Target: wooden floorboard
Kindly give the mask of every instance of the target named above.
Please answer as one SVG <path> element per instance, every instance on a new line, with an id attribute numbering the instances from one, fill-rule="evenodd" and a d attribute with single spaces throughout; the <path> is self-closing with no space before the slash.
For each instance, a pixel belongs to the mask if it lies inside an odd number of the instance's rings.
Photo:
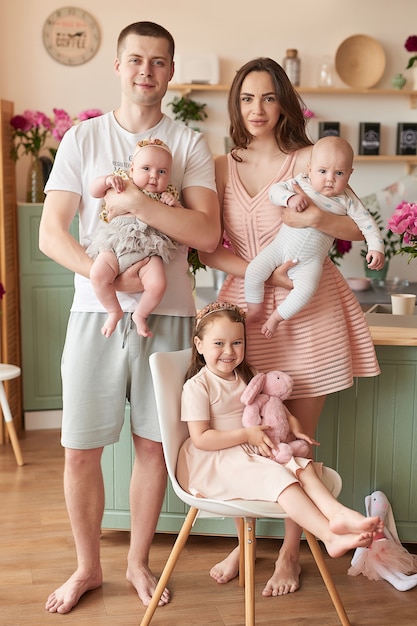
<path id="1" fill-rule="evenodd" d="M 128 626 L 139 625 L 144 609 L 125 577 L 129 532 L 104 530 L 101 542 L 104 583 L 101 588 L 87 594 L 70 614 L 64 616 L 47 613 L 43 606 L 49 593 L 72 573 L 75 563 L 74 547 L 64 504 L 62 486 L 63 452 L 59 443 L 59 432 L 54 430 L 26 432 L 21 442 L 25 465 L 17 468 L 10 444 L 0 446 L 0 495 L 1 499 L 0 566 L 0 626 L 48 626 L 53 624 L 101 626 Z M 225 555 L 235 544 L 232 538 L 194 537 L 189 539 L 170 581 L 172 600 L 168 606 L 157 609 L 152 624 L 156 626 L 244 626 L 244 593 L 235 580 L 227 585 L 218 585 L 207 576 L 210 566 Z M 306 544 L 302 543 L 301 560 L 303 573 L 301 588 L 297 593 L 278 598 L 262 598 L 261 591 L 271 572 L 280 541 L 259 538 L 257 548 L 256 579 L 256 624 L 260 626 L 332 626 L 340 623 Z M 326 559 L 353 626 L 417 626 L 417 587 L 407 592 L 399 592 L 385 581 L 373 582 L 362 576 L 353 578 L 347 575 L 352 553 L 338 559 Z M 151 555 L 151 568 L 160 574 L 175 537 L 159 533 L 154 540 Z M 410 551 L 417 552 L 417 545 L 407 545 Z"/>

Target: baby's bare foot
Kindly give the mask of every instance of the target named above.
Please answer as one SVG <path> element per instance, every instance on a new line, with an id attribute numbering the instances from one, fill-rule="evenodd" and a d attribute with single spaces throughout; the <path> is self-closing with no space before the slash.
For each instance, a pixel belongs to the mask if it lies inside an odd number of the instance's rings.
<path id="1" fill-rule="evenodd" d="M 146 318 L 139 316 L 134 313 L 132 316 L 132 318 L 136 326 L 137 332 L 140 336 L 149 337 L 153 336 L 153 334 L 148 326 Z"/>
<path id="2" fill-rule="evenodd" d="M 383 529 L 383 523 L 379 517 L 366 517 L 356 511 L 346 508 L 345 508 L 328 522 L 331 531 L 336 534 L 343 534 L 367 532 L 372 532 Z"/>
<path id="3" fill-rule="evenodd" d="M 158 582 L 156 578 L 152 573 L 148 567 L 143 566 L 131 567 L 129 565 L 126 575 L 127 580 L 131 583 L 136 590 L 139 598 L 145 606 L 149 605 Z M 165 588 L 158 603 L 158 606 L 166 605 L 170 600 L 170 594 L 169 589 Z"/>
<path id="4" fill-rule="evenodd" d="M 272 596 L 279 596 L 294 592 L 299 589 L 299 581 L 301 569 L 298 559 L 295 560 L 280 554 L 275 564 L 274 572 L 270 579 L 267 582 L 265 587 L 262 592 L 262 595 L 267 597 Z"/>
<path id="5" fill-rule="evenodd" d="M 236 547 L 226 558 L 212 567 L 210 571 L 210 575 L 217 583 L 222 584 L 227 583 L 238 576 L 239 570 L 239 547 Z"/>
<path id="6" fill-rule="evenodd" d="M 261 331 L 266 338 L 270 339 L 273 335 L 282 319 L 276 311 L 274 311 L 262 327 Z"/>
<path id="7" fill-rule="evenodd" d="M 123 316 L 123 312 L 121 311 L 119 312 L 109 313 L 108 317 L 101 329 L 101 333 L 106 337 L 110 337 L 113 333 L 118 323 Z"/>
<path id="8" fill-rule="evenodd" d="M 85 593 L 101 586 L 102 582 L 102 575 L 101 569 L 89 576 L 83 576 L 76 572 L 60 587 L 50 594 L 45 605 L 45 609 L 50 612 L 64 614 L 70 612 L 71 610 Z"/>

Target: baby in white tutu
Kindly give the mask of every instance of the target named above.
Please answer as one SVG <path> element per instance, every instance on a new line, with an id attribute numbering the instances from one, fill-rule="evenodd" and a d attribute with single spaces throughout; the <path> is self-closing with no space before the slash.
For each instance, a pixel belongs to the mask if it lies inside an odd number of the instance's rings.
<path id="1" fill-rule="evenodd" d="M 149 262 L 139 270 L 139 276 L 142 282 L 143 290 L 139 303 L 132 317 L 136 325 L 138 334 L 147 337 L 152 335 L 147 322 L 148 317 L 162 299 L 166 288 L 166 278 L 164 264 L 169 262 L 172 252 L 178 246 L 169 237 L 146 224 L 132 215 L 117 216 L 109 222 L 105 206 L 100 215 L 102 222 L 94 234 L 92 242 L 87 249 L 87 253 L 95 259 L 90 272 L 90 278 L 97 297 L 107 312 L 108 316 L 101 330 L 103 336 L 110 337 L 123 315 L 117 296 L 114 282 L 117 276 L 135 263 L 149 256 Z M 169 183 L 172 165 L 172 153 L 164 142 L 156 138 L 139 141 L 133 156 L 129 175 L 123 170 L 96 178 L 91 185 L 90 192 L 93 197 L 102 198 L 111 187 L 118 193 L 123 192 L 129 179 L 140 188 L 143 193 L 170 206 L 180 206 L 178 191 Z"/>

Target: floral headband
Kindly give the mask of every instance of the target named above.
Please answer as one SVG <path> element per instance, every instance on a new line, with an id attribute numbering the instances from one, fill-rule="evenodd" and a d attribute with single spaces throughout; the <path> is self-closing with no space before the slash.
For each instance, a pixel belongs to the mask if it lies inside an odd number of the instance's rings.
<path id="1" fill-rule="evenodd" d="M 236 305 L 229 303 L 216 301 L 216 302 L 211 303 L 199 311 L 196 316 L 196 327 L 197 329 L 202 319 L 213 313 L 226 310 L 234 312 L 238 317 L 240 322 L 245 323 L 246 315 L 245 311 L 241 308 Z"/>
<path id="2" fill-rule="evenodd" d="M 157 138 L 147 138 L 149 139 L 144 139 L 138 142 L 137 142 L 135 150 L 133 155 L 132 160 L 133 161 L 137 154 L 143 149 L 147 147 L 157 147 L 165 150 L 172 156 L 171 150 L 169 148 L 163 141 Z"/>

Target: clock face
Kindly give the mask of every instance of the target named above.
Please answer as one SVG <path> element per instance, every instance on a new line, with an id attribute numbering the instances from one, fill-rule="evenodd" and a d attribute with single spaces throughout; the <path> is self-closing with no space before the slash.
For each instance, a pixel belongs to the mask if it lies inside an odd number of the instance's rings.
<path id="1" fill-rule="evenodd" d="M 90 14 L 82 9 L 74 7 L 65 7 L 55 11 L 49 16 L 45 22 L 43 30 L 43 41 L 47 51 L 56 61 L 66 65 L 80 65 L 85 63 L 93 57 L 99 48 L 100 42 L 100 34 L 97 22 Z"/>

